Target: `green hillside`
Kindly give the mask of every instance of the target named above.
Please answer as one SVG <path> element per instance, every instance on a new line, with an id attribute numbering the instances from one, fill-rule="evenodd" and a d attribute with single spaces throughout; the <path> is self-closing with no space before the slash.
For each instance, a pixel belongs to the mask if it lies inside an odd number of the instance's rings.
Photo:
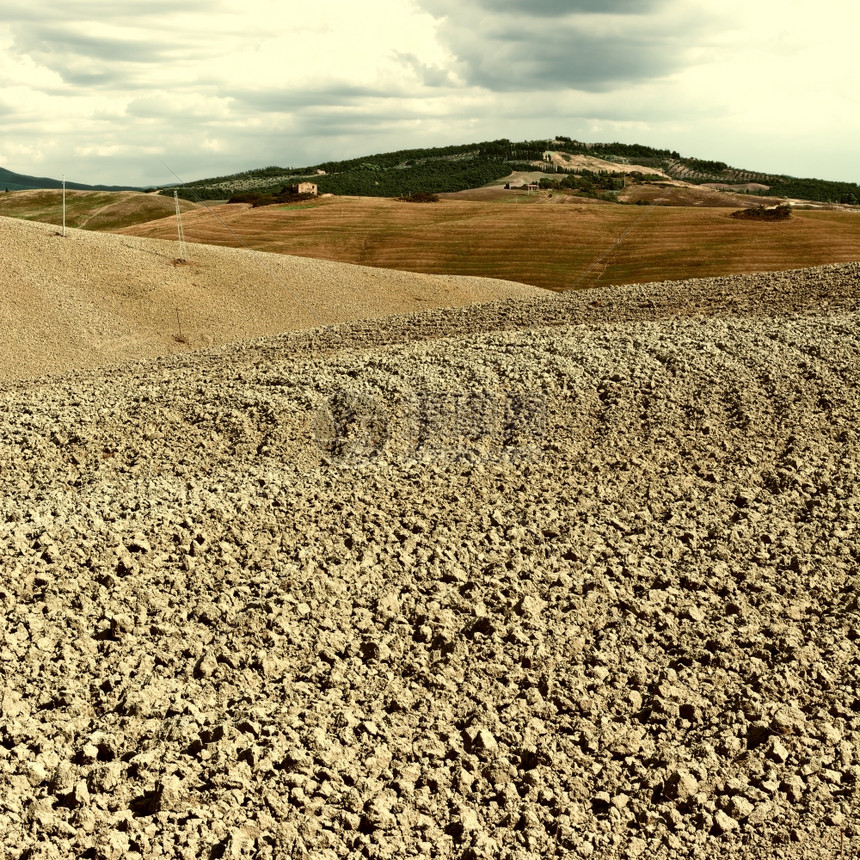
<path id="1" fill-rule="evenodd" d="M 0 191 L 9 191 L 55 189 L 60 189 L 63 185 L 61 180 L 45 177 L 38 177 L 16 173 L 0 167 Z M 100 191 L 112 191 L 141 190 L 143 189 L 127 186 L 89 185 L 67 181 L 66 188 L 71 190 Z"/>
<path id="2" fill-rule="evenodd" d="M 731 167 L 723 162 L 681 156 L 677 151 L 636 144 L 580 142 L 564 135 L 552 139 L 523 141 L 499 140 L 434 148 L 403 150 L 341 161 L 329 161 L 297 168 L 273 166 L 230 175 L 200 180 L 178 186 L 179 194 L 189 200 L 224 199 L 249 192 L 277 196 L 288 184 L 302 180 L 316 181 L 321 193 L 378 197 L 398 197 L 420 192 L 429 193 L 453 192 L 481 186 L 508 176 L 514 170 L 539 170 L 549 174 L 567 173 L 580 174 L 585 171 L 549 163 L 545 156 L 548 151 L 594 156 L 617 164 L 635 164 L 660 170 L 672 177 L 693 184 L 720 182 L 732 184 L 758 183 L 769 187 L 746 192 L 772 197 L 792 197 L 831 203 L 860 203 L 860 186 L 851 182 L 837 182 L 750 171 Z"/>

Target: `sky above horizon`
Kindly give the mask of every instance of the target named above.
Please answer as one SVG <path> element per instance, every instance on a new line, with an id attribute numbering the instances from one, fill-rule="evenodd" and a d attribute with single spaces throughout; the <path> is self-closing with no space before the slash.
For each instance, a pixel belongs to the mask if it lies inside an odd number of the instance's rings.
<path id="1" fill-rule="evenodd" d="M 583 141 L 641 143 L 747 169 L 859 182 L 857 87 L 860 71 L 857 37 L 860 9 L 842 0 L 513 0 L 324 0 L 300 5 L 292 0 L 33 0 L 27 3 L 0 1 L 0 166 L 17 172 L 92 184 L 159 185 L 233 173 L 270 165 L 293 167 L 387 151 L 507 138 L 518 140 L 569 136 Z"/>

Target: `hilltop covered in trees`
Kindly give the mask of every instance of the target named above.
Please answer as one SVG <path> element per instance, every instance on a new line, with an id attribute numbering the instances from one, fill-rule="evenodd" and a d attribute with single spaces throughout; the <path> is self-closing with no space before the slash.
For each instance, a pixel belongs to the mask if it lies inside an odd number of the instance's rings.
<path id="1" fill-rule="evenodd" d="M 860 203 L 860 187 L 856 183 L 797 178 L 732 168 L 724 162 L 683 157 L 677 151 L 638 144 L 612 143 L 586 143 L 562 135 L 552 139 L 519 141 L 505 139 L 443 147 L 401 150 L 295 168 L 273 166 L 189 183 L 178 187 L 180 195 L 190 200 L 229 199 L 241 194 L 277 196 L 285 186 L 308 178 L 318 185 L 319 192 L 346 195 L 388 197 L 407 197 L 417 193 L 430 194 L 458 191 L 482 186 L 504 178 L 516 170 L 540 170 L 549 174 L 563 173 L 581 175 L 584 170 L 552 163 L 547 157 L 548 152 L 588 155 L 621 165 L 634 164 L 662 171 L 668 176 L 694 184 L 715 183 L 758 183 L 767 189 L 751 189 L 747 193 L 839 203 Z M 594 185 L 594 177 L 586 178 Z"/>

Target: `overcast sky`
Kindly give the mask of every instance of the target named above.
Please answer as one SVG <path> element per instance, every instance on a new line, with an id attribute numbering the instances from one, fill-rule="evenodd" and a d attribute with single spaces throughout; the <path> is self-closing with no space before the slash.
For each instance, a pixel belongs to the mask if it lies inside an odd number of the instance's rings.
<path id="1" fill-rule="evenodd" d="M 91 183 L 150 185 L 215 176 L 274 164 L 289 167 L 419 146 L 439 146 L 500 138 L 535 139 L 564 135 L 587 141 L 639 142 L 737 166 L 805 176 L 860 181 L 860 111 L 858 105 L 860 8 L 847 0 L 369 0 L 169 0 L 0 0 L 0 166 L 14 171 Z"/>

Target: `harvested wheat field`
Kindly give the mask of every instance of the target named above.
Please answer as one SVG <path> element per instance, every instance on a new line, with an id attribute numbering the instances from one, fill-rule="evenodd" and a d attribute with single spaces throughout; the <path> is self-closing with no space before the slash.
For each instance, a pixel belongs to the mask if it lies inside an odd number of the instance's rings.
<path id="1" fill-rule="evenodd" d="M 620 287 L 350 322 L 174 356 L 0 386 L 0 541 L 3 636 L 0 642 L 0 858 L 443 858 L 523 860 L 550 858 L 850 858 L 860 854 L 860 553 L 858 263 L 789 272 Z"/>
<path id="2" fill-rule="evenodd" d="M 354 319 L 364 319 L 437 306 L 454 306 L 502 298 L 541 295 L 538 288 L 496 280 L 404 273 L 238 249 L 190 244 L 189 264 L 177 265 L 178 243 L 71 230 L 62 238 L 54 226 L 0 217 L 0 246 L 3 252 L 0 286 L 4 298 L 0 311 L 0 379 L 22 378 L 149 357 Z"/>
<path id="3" fill-rule="evenodd" d="M 722 206 L 624 206 L 546 191 L 529 195 L 488 189 L 490 193 L 511 195 L 501 200 L 468 200 L 449 197 L 434 204 L 417 204 L 382 198 L 330 197 L 295 206 L 267 206 L 254 209 L 243 203 L 191 210 L 183 220 L 187 238 L 195 242 L 240 247 L 400 270 L 499 278 L 553 290 L 717 276 L 747 272 L 784 270 L 860 259 L 860 214 L 853 212 L 801 211 L 777 225 L 743 224 L 731 218 L 731 208 L 725 208 L 726 193 L 706 189 L 701 193 L 724 201 Z M 160 238 L 176 237 L 175 219 L 161 219 L 123 229 L 121 233 Z M 688 190 L 649 186 L 655 197 L 672 198 Z M 737 209 L 763 201 L 737 195 Z"/>

